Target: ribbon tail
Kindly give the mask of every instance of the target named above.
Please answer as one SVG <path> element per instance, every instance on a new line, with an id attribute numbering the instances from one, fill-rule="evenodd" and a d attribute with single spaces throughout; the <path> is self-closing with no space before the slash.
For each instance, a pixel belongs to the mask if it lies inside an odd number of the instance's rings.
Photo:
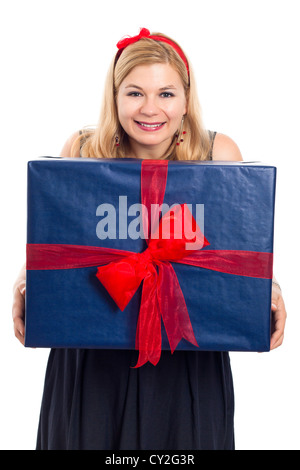
<path id="1" fill-rule="evenodd" d="M 169 262 L 159 263 L 158 298 L 159 300 L 161 313 L 172 353 L 174 352 L 181 339 L 185 339 L 195 346 L 199 347 L 195 337 L 183 294 L 175 272 L 172 266 Z"/>
<path id="2" fill-rule="evenodd" d="M 146 363 L 149 362 L 155 365 L 158 363 L 161 355 L 161 316 L 157 299 L 157 280 L 158 276 L 155 268 L 153 268 L 145 278 L 143 282 L 143 286 L 141 304 L 136 333 L 136 348 L 139 352 L 138 362 L 134 368 L 140 367 Z"/>

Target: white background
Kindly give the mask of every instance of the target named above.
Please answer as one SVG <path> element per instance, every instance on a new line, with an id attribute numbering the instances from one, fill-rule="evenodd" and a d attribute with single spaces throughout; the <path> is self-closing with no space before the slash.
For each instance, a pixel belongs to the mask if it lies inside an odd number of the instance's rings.
<path id="1" fill-rule="evenodd" d="M 11 316 L 12 285 L 25 258 L 26 228 L 26 165 L 28 160 L 47 155 L 57 156 L 68 135 L 84 126 L 97 123 L 104 79 L 117 42 L 122 36 L 138 34 L 140 26 L 167 34 L 177 40 L 189 57 L 196 73 L 199 94 L 207 128 L 228 134 L 237 142 L 245 160 L 256 160 L 277 166 L 278 174 L 275 237 L 275 273 L 282 286 L 288 313 L 285 345 L 272 353 L 235 353 L 231 354 L 236 396 L 236 449 L 299 450 L 300 393 L 298 336 L 299 326 L 299 255 L 297 218 L 299 213 L 299 148 L 297 144 L 300 106 L 299 91 L 299 2 L 295 0 L 153 0 L 149 2 L 116 0 L 109 2 L 98 0 L 7 0 L 1 2 L 0 12 L 1 84 L 0 88 L 1 138 L 1 248 L 0 407 L 0 449 L 34 449 L 48 350 L 24 349 L 13 336 Z"/>

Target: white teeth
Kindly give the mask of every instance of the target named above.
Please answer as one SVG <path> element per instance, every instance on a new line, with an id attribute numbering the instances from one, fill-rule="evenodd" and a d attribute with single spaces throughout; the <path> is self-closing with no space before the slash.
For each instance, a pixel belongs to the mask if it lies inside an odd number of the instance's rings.
<path id="1" fill-rule="evenodd" d="M 151 128 L 156 128 L 162 126 L 162 124 L 154 124 L 154 125 L 142 123 L 140 122 L 138 123 L 144 127 Z"/>

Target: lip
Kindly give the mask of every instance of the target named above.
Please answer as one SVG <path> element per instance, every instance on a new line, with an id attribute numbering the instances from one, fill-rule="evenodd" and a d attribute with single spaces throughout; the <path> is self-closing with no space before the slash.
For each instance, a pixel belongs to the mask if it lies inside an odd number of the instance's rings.
<path id="1" fill-rule="evenodd" d="M 138 121 L 134 120 L 135 123 L 139 128 L 140 129 L 147 132 L 156 132 L 160 130 L 164 127 L 165 123 L 166 122 L 148 122 Z"/>

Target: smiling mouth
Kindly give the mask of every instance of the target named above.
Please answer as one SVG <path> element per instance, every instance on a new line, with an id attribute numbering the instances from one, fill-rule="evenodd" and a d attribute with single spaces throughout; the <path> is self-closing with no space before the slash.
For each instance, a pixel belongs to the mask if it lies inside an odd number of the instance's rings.
<path id="1" fill-rule="evenodd" d="M 166 122 L 156 123 L 150 123 L 135 121 L 136 124 L 141 128 L 145 130 L 154 131 L 160 129 L 165 123 Z"/>

